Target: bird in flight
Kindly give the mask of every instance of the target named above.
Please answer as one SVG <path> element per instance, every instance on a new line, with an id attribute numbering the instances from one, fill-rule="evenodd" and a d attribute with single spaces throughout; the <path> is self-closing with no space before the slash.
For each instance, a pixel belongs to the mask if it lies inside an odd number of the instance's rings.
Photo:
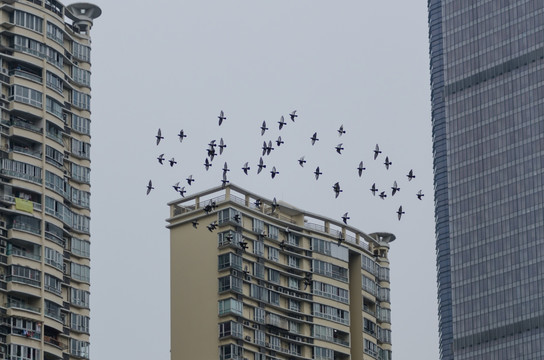
<path id="1" fill-rule="evenodd" d="M 342 234 L 340 233 L 337 240 L 337 245 L 340 246 L 341 244 L 345 239 L 344 239 Z"/>
<path id="2" fill-rule="evenodd" d="M 157 159 L 162 166 L 164 159 L 165 161 L 164 154 L 160 154 L 158 158 L 157 156 Z"/>
<path id="3" fill-rule="evenodd" d="M 337 198 L 339 196 L 340 192 L 344 191 L 340 188 L 339 182 L 337 182 L 333 185 L 333 189 L 335 193 L 335 198 Z"/>
<path id="4" fill-rule="evenodd" d="M 298 161 L 299 164 L 302 168 L 304 165 L 305 162 L 306 164 L 306 160 L 304 158 L 306 157 L 302 156 Z"/>
<path id="5" fill-rule="evenodd" d="M 180 190 L 179 182 L 180 184 L 179 180 L 177 183 L 173 185 L 174 190 L 177 192 Z"/>
<path id="6" fill-rule="evenodd" d="M 227 172 L 231 170 L 228 167 L 227 162 L 224 163 L 223 171 L 223 175 L 226 176 Z"/>
<path id="7" fill-rule="evenodd" d="M 242 168 L 242 169 L 247 176 L 248 174 L 248 170 L 249 172 L 250 168 L 248 164 L 248 162 L 246 162 Z"/>
<path id="8" fill-rule="evenodd" d="M 348 212 L 346 212 L 342 217 L 343 222 L 346 224 L 347 224 L 347 220 L 351 219 L 350 218 L 348 215 Z"/>
<path id="9" fill-rule="evenodd" d="M 181 129 L 178 135 L 179 137 L 180 142 L 182 142 L 185 137 L 187 137 L 187 135 L 185 134 L 183 129 Z"/>
<path id="10" fill-rule="evenodd" d="M 222 180 L 221 179 L 222 185 L 222 187 L 224 187 L 229 183 L 229 179 L 228 181 L 226 173 L 223 173 Z"/>
<path id="11" fill-rule="evenodd" d="M 275 149 L 272 146 L 272 141 L 270 140 L 267 145 L 266 141 L 263 141 L 262 152 L 262 156 L 266 155 L 270 155 L 271 151 Z"/>
<path id="12" fill-rule="evenodd" d="M 192 226 L 196 229 L 197 229 L 197 227 L 199 224 L 197 220 L 193 220 L 192 222 Z"/>
<path id="13" fill-rule="evenodd" d="M 374 150 L 374 160 L 376 160 L 376 159 L 381 152 L 377 143 Z"/>
<path id="14" fill-rule="evenodd" d="M 320 170 L 319 165 L 314 172 L 316 180 L 318 180 L 319 176 L 322 175 L 322 171 L 321 173 Z"/>
<path id="15" fill-rule="evenodd" d="M 405 213 L 402 208 L 402 206 L 400 206 L 397 212 L 398 216 L 398 220 L 400 221 L 401 219 L 401 217 L 404 213 L 405 215 Z"/>
<path id="16" fill-rule="evenodd" d="M 188 184 L 191 185 L 193 184 L 191 183 L 195 181 L 195 179 L 193 177 L 193 175 L 191 175 L 186 179 Z"/>
<path id="17" fill-rule="evenodd" d="M 219 152 L 220 156 L 222 154 L 224 150 L 227 146 L 224 142 L 223 138 L 220 139 L 219 148 Z"/>
<path id="18" fill-rule="evenodd" d="M 147 187 L 147 191 L 146 195 L 150 195 L 148 194 L 155 188 L 152 185 L 152 180 L 149 180 Z"/>
<path id="19" fill-rule="evenodd" d="M 375 193 L 378 191 L 378 187 L 377 189 L 374 182 L 370 190 L 375 197 Z"/>
<path id="20" fill-rule="evenodd" d="M 263 170 L 261 169 L 266 168 L 266 166 L 263 161 L 262 157 L 260 157 L 259 164 L 257 165 L 258 167 L 257 174 L 258 174 Z"/>
<path id="21" fill-rule="evenodd" d="M 317 132 L 316 132 L 312 135 L 311 140 L 312 145 L 314 145 L 316 141 L 320 141 L 319 140 L 317 137 Z"/>
<path id="22" fill-rule="evenodd" d="M 223 122 L 226 118 L 224 115 L 223 109 L 222 111 L 221 109 L 219 116 L 218 115 L 219 122 L 219 126 L 221 126 Z"/>
<path id="23" fill-rule="evenodd" d="M 211 232 L 216 229 L 217 225 L 216 221 L 215 221 L 211 223 L 207 226 L 207 229 Z"/>
<path id="24" fill-rule="evenodd" d="M 415 174 L 414 176 L 412 168 L 407 175 L 407 176 L 410 182 L 413 178 L 415 178 Z"/>
<path id="25" fill-rule="evenodd" d="M 345 149 L 344 148 L 342 145 L 344 144 L 341 143 L 339 144 L 335 147 L 337 153 L 340 154 L 341 154 L 341 151 Z"/>
<path id="26" fill-rule="evenodd" d="M 271 202 L 272 212 L 275 212 L 279 206 L 275 197 L 274 196 L 272 203 Z"/>
<path id="27" fill-rule="evenodd" d="M 357 168 L 359 177 L 363 176 L 362 175 L 362 172 L 367 169 L 364 167 L 363 166 L 363 161 L 360 161 L 359 166 Z"/>
<path id="28" fill-rule="evenodd" d="M 266 130 L 268 130 L 267 126 L 266 128 L 266 123 L 264 120 L 261 127 L 261 136 L 263 136 Z"/>
<path id="29" fill-rule="evenodd" d="M 346 133 L 346 132 L 343 127 L 343 126 L 342 124 L 338 130 L 337 130 L 339 134 L 339 136 L 341 136 Z"/>
<path id="30" fill-rule="evenodd" d="M 422 199 L 424 195 L 422 192 L 422 190 L 419 190 L 417 194 L 416 195 L 419 200 L 423 200 Z"/>
<path id="31" fill-rule="evenodd" d="M 389 161 L 389 159 L 387 155 L 384 163 L 384 164 L 386 167 L 386 169 L 389 169 L 389 166 L 393 164 L 391 163 L 393 162 Z"/>
<path id="32" fill-rule="evenodd" d="M 173 156 L 169 161 L 171 167 L 175 166 L 173 165 L 178 163 L 177 162 L 177 160 L 176 162 Z"/>
<path id="33" fill-rule="evenodd" d="M 179 192 L 182 197 L 184 197 L 186 192 L 185 187 L 181 187 L 181 190 L 180 188 Z"/>
<path id="34" fill-rule="evenodd" d="M 392 187 L 391 186 L 392 191 L 392 195 L 393 197 L 396 193 L 396 192 L 400 191 L 400 189 L 397 185 L 397 183 L 395 180 Z"/>
<path id="35" fill-rule="evenodd" d="M 207 172 L 209 169 L 210 166 L 211 168 L 212 164 L 209 160 L 210 159 L 206 158 L 205 161 L 204 165 L 206 169 Z"/>
<path id="36" fill-rule="evenodd" d="M 262 203 L 261 199 L 256 199 L 254 203 L 255 207 L 260 208 L 260 207 Z"/>
<path id="37" fill-rule="evenodd" d="M 275 166 L 274 165 L 271 171 L 270 171 L 272 179 L 274 179 L 277 174 L 279 174 L 279 171 L 277 171 Z"/>
<path id="38" fill-rule="evenodd" d="M 281 116 L 280 121 L 278 121 L 279 125 L 279 130 L 281 130 L 286 124 L 285 119 L 284 121 L 284 116 Z"/>
<path id="39" fill-rule="evenodd" d="M 278 136 L 278 140 L 277 138 L 276 143 L 278 147 L 282 144 L 284 144 L 284 142 L 281 137 L 282 136 Z"/>
<path id="40" fill-rule="evenodd" d="M 289 115 L 290 115 L 290 119 L 294 122 L 296 117 L 298 117 L 297 113 L 296 115 L 297 110 L 292 111 Z"/>
<path id="41" fill-rule="evenodd" d="M 384 200 L 387 196 L 385 193 L 385 191 L 382 191 L 379 195 L 382 200 Z"/>
<path id="42" fill-rule="evenodd" d="M 161 130 L 159 127 L 156 137 L 156 144 L 159 145 L 160 141 L 165 138 L 161 135 Z"/>

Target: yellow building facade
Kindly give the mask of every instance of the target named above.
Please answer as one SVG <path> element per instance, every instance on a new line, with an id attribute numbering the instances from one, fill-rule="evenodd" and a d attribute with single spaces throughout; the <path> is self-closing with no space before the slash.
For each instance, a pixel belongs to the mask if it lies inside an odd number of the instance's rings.
<path id="1" fill-rule="evenodd" d="M 170 216 L 167 220 L 170 231 L 171 263 L 171 359 L 267 360 L 282 359 L 308 360 L 312 359 L 331 360 L 391 359 L 391 317 L 388 252 L 390 242 L 396 238 L 388 233 L 367 234 L 342 222 L 298 209 L 288 204 L 267 199 L 231 184 L 224 187 L 218 187 L 169 203 Z"/>

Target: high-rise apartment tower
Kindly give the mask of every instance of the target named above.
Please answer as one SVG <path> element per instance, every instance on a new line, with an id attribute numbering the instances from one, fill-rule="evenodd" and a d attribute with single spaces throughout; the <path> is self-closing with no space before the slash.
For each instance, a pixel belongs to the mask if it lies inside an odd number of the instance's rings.
<path id="1" fill-rule="evenodd" d="M 231 184 L 224 188 L 218 187 L 170 203 L 170 216 L 168 220 L 171 238 L 171 359 L 302 360 L 334 360 L 391 359 L 391 317 L 388 255 L 389 243 L 396 238 L 390 233 L 366 234 L 346 224 L 300 210 L 282 202 L 266 199 Z"/>
<path id="2" fill-rule="evenodd" d="M 533 0 L 428 0 L 429 24 L 433 140 L 440 344 L 441 360 L 500 359 L 544 359 L 544 2 Z"/>
<path id="3" fill-rule="evenodd" d="M 92 4 L 82 3 L 66 6 L 55 0 L 1 0 L 0 5 L 0 320 L 0 359 L 24 360 L 89 359 L 90 231 L 90 180 L 90 42 L 89 32 L 94 19 L 100 15 L 100 9 Z"/>

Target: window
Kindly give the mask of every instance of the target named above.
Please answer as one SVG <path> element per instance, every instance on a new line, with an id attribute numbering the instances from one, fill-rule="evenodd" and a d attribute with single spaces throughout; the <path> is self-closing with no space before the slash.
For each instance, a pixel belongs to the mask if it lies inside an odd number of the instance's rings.
<path id="1" fill-rule="evenodd" d="M 72 129 L 80 133 L 90 135 L 90 126 L 91 122 L 90 119 L 81 117 L 77 115 L 73 114 L 72 115 Z"/>
<path id="2" fill-rule="evenodd" d="M 300 258 L 290 255 L 286 258 L 288 259 L 288 265 L 291 266 L 289 267 L 300 268 Z"/>
<path id="3" fill-rule="evenodd" d="M 364 352 L 367 353 L 372 356 L 375 357 L 377 356 L 377 345 L 371 341 L 367 339 L 364 339 Z"/>
<path id="4" fill-rule="evenodd" d="M 83 232 L 89 234 L 90 232 L 90 218 L 86 216 L 73 213 L 73 219 L 72 226 L 76 231 Z"/>
<path id="5" fill-rule="evenodd" d="M 75 288 L 70 288 L 70 303 L 76 306 L 82 307 L 85 308 L 89 308 L 90 304 L 90 293 L 87 291 Z"/>
<path id="6" fill-rule="evenodd" d="M 312 247 L 313 251 L 333 257 L 347 262 L 349 259 L 349 252 L 347 248 L 343 246 L 339 246 L 335 244 L 333 245 L 330 241 L 316 238 L 312 238 Z"/>
<path id="7" fill-rule="evenodd" d="M 269 296 L 269 290 L 255 284 L 251 284 L 250 287 L 250 296 L 261 301 L 263 301 L 268 302 Z"/>
<path id="8" fill-rule="evenodd" d="M 241 216 L 240 212 L 232 208 L 228 208 L 222 210 L 218 212 L 218 224 L 221 224 L 227 222 L 232 222 L 236 223 L 235 217 L 240 217 L 240 223 L 241 221 Z"/>
<path id="9" fill-rule="evenodd" d="M 72 66 L 72 77 L 74 81 L 82 85 L 90 87 L 90 77 L 91 73 L 76 66 Z"/>
<path id="10" fill-rule="evenodd" d="M 263 264 L 259 263 L 253 263 L 253 275 L 258 278 L 260 279 L 264 279 L 264 272 L 265 268 Z"/>
<path id="11" fill-rule="evenodd" d="M 315 338 L 331 342 L 335 341 L 334 340 L 334 329 L 330 327 L 319 325 L 313 325 L 313 334 L 312 334 Z"/>
<path id="12" fill-rule="evenodd" d="M 83 158 L 90 159 L 90 143 L 88 143 L 72 138 L 71 141 L 71 153 L 76 156 L 79 157 Z"/>
<path id="13" fill-rule="evenodd" d="M 9 351 L 11 355 L 10 359 L 17 360 L 37 360 L 41 359 L 41 354 L 40 350 L 28 346 L 13 344 L 9 344 Z"/>
<path id="14" fill-rule="evenodd" d="M 13 38 L 13 43 L 14 49 L 41 58 L 45 57 L 46 50 L 46 46 L 42 43 L 16 34 Z"/>
<path id="15" fill-rule="evenodd" d="M 313 359 L 320 360 L 334 360 L 334 350 L 315 346 L 313 348 Z"/>
<path id="16" fill-rule="evenodd" d="M 288 244 L 293 245 L 299 247 L 300 245 L 300 236 L 292 233 L 289 233 L 287 238 L 287 242 Z"/>
<path id="17" fill-rule="evenodd" d="M 62 321 L 61 312 L 61 306 L 56 304 L 53 302 L 48 300 L 44 300 L 45 309 L 44 310 L 46 316 L 53 318 L 59 321 Z"/>
<path id="18" fill-rule="evenodd" d="M 291 299 L 289 299 L 288 302 L 289 310 L 291 311 L 300 312 L 301 306 L 301 302 L 297 300 Z"/>
<path id="19" fill-rule="evenodd" d="M 45 263 L 50 265 L 60 270 L 64 269 L 63 268 L 63 254 L 53 249 L 46 247 L 44 249 L 45 259 Z"/>
<path id="20" fill-rule="evenodd" d="M 366 318 L 365 317 L 363 323 L 364 325 L 363 330 L 368 333 L 374 336 L 376 336 L 376 324 L 370 320 Z"/>
<path id="21" fill-rule="evenodd" d="M 64 154 L 61 152 L 48 145 L 46 145 L 46 159 L 49 163 L 54 165 L 58 167 L 62 167 L 63 166 L 64 158 Z"/>
<path id="22" fill-rule="evenodd" d="M 53 40 L 62 45 L 63 45 L 63 32 L 60 28 L 53 24 L 49 22 L 47 22 L 47 37 Z"/>
<path id="23" fill-rule="evenodd" d="M 347 304 L 349 301 L 349 291 L 329 284 L 318 281 L 313 281 L 312 292 L 314 294 L 345 303 Z"/>
<path id="24" fill-rule="evenodd" d="M 228 314 L 242 315 L 243 307 L 243 303 L 240 301 L 231 298 L 227 299 L 221 300 L 219 302 L 219 314 L 220 316 Z"/>
<path id="25" fill-rule="evenodd" d="M 279 249 L 272 247 L 267 247 L 268 249 L 268 259 L 273 261 L 278 262 L 279 260 Z"/>
<path id="26" fill-rule="evenodd" d="M 90 47 L 78 43 L 74 41 L 72 43 L 72 55 L 76 58 L 82 61 L 89 62 L 90 62 Z"/>
<path id="27" fill-rule="evenodd" d="M 264 323 L 265 321 L 265 315 L 266 313 L 264 309 L 256 307 L 255 309 L 254 307 L 254 321 L 260 323 Z"/>
<path id="28" fill-rule="evenodd" d="M 33 165 L 22 162 L 17 161 L 8 159 L 1 159 L 1 167 L 2 173 L 12 176 L 20 178 L 37 183 L 41 183 L 41 168 Z"/>
<path id="29" fill-rule="evenodd" d="M 46 170 L 46 173 L 45 184 L 47 188 L 52 190 L 56 192 L 64 197 L 68 197 L 66 192 L 70 187 L 66 179 Z"/>
<path id="30" fill-rule="evenodd" d="M 362 258 L 362 269 L 363 269 L 374 275 L 376 274 L 376 264 L 374 260 L 368 257 L 363 255 Z"/>
<path id="31" fill-rule="evenodd" d="M 63 82 L 61 78 L 51 72 L 47 71 L 46 74 L 46 83 L 48 87 L 56 91 L 61 94 L 63 93 Z"/>
<path id="32" fill-rule="evenodd" d="M 15 10 L 12 16 L 13 16 L 12 20 L 15 24 L 29 29 L 37 32 L 42 33 L 43 31 L 43 19 L 37 16 L 19 10 Z"/>
<path id="33" fill-rule="evenodd" d="M 348 325 L 349 325 L 349 311 L 344 310 L 340 309 L 330 306 L 317 303 L 313 303 L 313 310 L 314 316 Z"/>
<path id="34" fill-rule="evenodd" d="M 223 345 L 219 347 L 219 352 L 220 354 L 219 359 L 222 360 L 234 359 L 238 360 L 242 360 L 243 358 L 243 348 L 240 346 L 232 344 L 227 344 L 229 345 Z"/>
<path id="35" fill-rule="evenodd" d="M 231 230 L 230 230 L 218 233 L 218 247 L 227 246 L 232 244 L 233 245 L 240 246 L 240 242 L 242 238 L 240 233 L 235 232 Z"/>
<path id="36" fill-rule="evenodd" d="M 62 70 L 63 70 L 63 58 L 62 54 L 52 48 L 46 45 L 45 50 L 45 55 L 47 59 L 48 62 Z"/>
<path id="37" fill-rule="evenodd" d="M 253 231 L 259 234 L 262 234 L 264 231 L 264 222 L 261 220 L 253 218 Z"/>
<path id="38" fill-rule="evenodd" d="M 289 331 L 296 334 L 301 334 L 301 324 L 295 321 L 291 320 L 289 320 Z"/>
<path id="39" fill-rule="evenodd" d="M 263 256 L 264 254 L 264 242 L 262 241 L 253 241 L 253 251 L 255 255 L 259 256 Z"/>
<path id="40" fill-rule="evenodd" d="M 78 264 L 78 263 L 73 262 L 72 261 L 70 271 L 71 269 L 71 275 L 72 279 L 73 279 L 84 282 L 90 283 L 90 267 L 88 266 Z"/>
<path id="41" fill-rule="evenodd" d="M 22 282 L 23 283 L 36 286 L 41 286 L 41 271 L 18 265 L 11 265 L 11 269 L 9 270 L 8 281 Z"/>
<path id="42" fill-rule="evenodd" d="M 48 96 L 46 96 L 46 109 L 47 111 L 55 116 L 60 119 L 63 120 L 63 113 L 62 115 L 63 106 L 61 103 Z"/>
<path id="43" fill-rule="evenodd" d="M 291 277 L 289 277 L 288 284 L 289 288 L 290 288 L 298 290 L 300 289 L 300 283 L 299 279 Z"/>
<path id="44" fill-rule="evenodd" d="M 218 270 L 220 270 L 232 267 L 233 268 L 241 270 L 242 268 L 242 257 L 233 253 L 227 253 L 218 256 Z"/>
<path id="45" fill-rule="evenodd" d="M 280 296 L 278 293 L 273 291 L 269 291 L 269 301 L 267 301 L 271 304 L 279 306 L 280 304 Z"/>
<path id="46" fill-rule="evenodd" d="M 346 282 L 348 281 L 348 269 L 326 262 L 320 260 L 314 259 L 312 265 L 313 263 L 313 271 L 318 274 L 319 274 L 338 280 Z"/>
<path id="47" fill-rule="evenodd" d="M 220 338 L 230 336 L 239 337 L 237 338 L 242 338 L 243 330 L 242 331 L 243 327 L 242 324 L 232 321 L 226 321 L 228 322 L 219 323 L 219 336 Z"/>
<path id="48" fill-rule="evenodd" d="M 363 275 L 362 278 L 362 289 L 366 291 L 373 295 L 376 295 L 376 284 L 374 280 L 370 278 Z"/>
<path id="49" fill-rule="evenodd" d="M 24 103 L 40 108 L 42 107 L 43 99 L 43 94 L 36 90 L 19 85 L 13 85 L 11 90 L 12 94 L 10 98 L 16 101 Z"/>
<path id="50" fill-rule="evenodd" d="M 219 288 L 218 290 L 220 293 L 226 291 L 232 290 L 239 293 L 242 293 L 242 289 L 243 283 L 242 279 L 232 276 L 226 276 L 218 279 L 219 283 Z"/>
<path id="51" fill-rule="evenodd" d="M 272 239 L 276 239 L 276 241 L 279 237 L 279 230 L 276 226 L 270 225 L 268 225 L 268 237 Z"/>
<path id="52" fill-rule="evenodd" d="M 71 338 L 70 341 L 70 354 L 75 356 L 84 358 L 89 359 L 90 354 L 89 353 L 89 348 L 90 344 L 87 342 L 78 340 Z"/>
<path id="53" fill-rule="evenodd" d="M 71 313 L 71 329 L 80 332 L 89 333 L 89 322 L 90 318 L 79 314 Z"/>
<path id="54" fill-rule="evenodd" d="M 86 191 L 80 190 L 76 188 L 71 188 L 71 200 L 74 204 L 85 208 L 89 208 L 90 206 L 90 193 Z"/>
<path id="55" fill-rule="evenodd" d="M 265 346 L 266 340 L 265 332 L 261 330 L 255 330 L 254 333 L 254 340 L 255 344 L 262 346 Z"/>
<path id="56" fill-rule="evenodd" d="M 49 274 L 45 273 L 44 276 L 44 286 L 45 290 L 53 293 L 60 296 L 61 294 L 62 289 L 61 288 L 62 280 L 55 277 Z"/>
<path id="57" fill-rule="evenodd" d="M 281 344 L 281 339 L 278 337 L 270 335 L 269 338 L 269 343 L 270 347 L 274 350 L 280 350 L 282 349 Z"/>
<path id="58" fill-rule="evenodd" d="M 90 111 L 90 95 L 80 92 L 74 89 L 72 91 L 72 104 L 76 107 L 85 110 Z"/>
<path id="59" fill-rule="evenodd" d="M 71 163 L 72 178 L 77 181 L 79 182 L 86 183 L 90 183 L 90 168 L 85 167 L 78 165 L 74 163 Z"/>
<path id="60" fill-rule="evenodd" d="M 280 275 L 279 271 L 272 269 L 268 269 L 268 280 L 271 282 L 279 284 L 280 282 Z"/>

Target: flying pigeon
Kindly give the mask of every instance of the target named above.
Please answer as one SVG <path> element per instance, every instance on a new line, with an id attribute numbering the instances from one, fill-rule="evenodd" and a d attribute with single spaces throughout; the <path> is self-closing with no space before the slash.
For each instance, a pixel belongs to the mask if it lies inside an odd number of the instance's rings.
<path id="1" fill-rule="evenodd" d="M 412 168 L 407 175 L 407 176 L 410 182 L 413 178 L 415 178 L 415 174 L 414 176 Z"/>
<path id="2" fill-rule="evenodd" d="M 161 130 L 159 127 L 156 137 L 156 144 L 158 145 L 163 138 L 164 140 L 164 138 L 161 134 Z"/>
<path id="3" fill-rule="evenodd" d="M 227 162 L 224 163 L 223 171 L 223 175 L 226 176 L 226 173 L 231 170 L 228 167 Z"/>
<path id="4" fill-rule="evenodd" d="M 342 191 L 340 187 L 339 182 L 337 182 L 333 185 L 333 189 L 335 193 L 335 198 L 337 198 Z"/>
<path id="5" fill-rule="evenodd" d="M 292 121 L 294 122 L 296 117 L 298 117 L 297 113 L 296 115 L 297 110 L 292 111 L 290 114 L 289 114 Z"/>
<path id="6" fill-rule="evenodd" d="M 221 155 L 223 152 L 224 148 L 228 147 L 227 146 L 224 142 L 223 138 L 220 139 L 219 148 L 219 154 Z"/>
<path id="7" fill-rule="evenodd" d="M 339 236 L 337 240 L 337 245 L 340 246 L 341 244 L 345 239 L 344 239 L 342 234 L 339 234 Z"/>
<path id="8" fill-rule="evenodd" d="M 374 160 L 376 160 L 376 159 L 381 152 L 379 148 L 378 144 L 376 144 L 374 152 Z"/>
<path id="9" fill-rule="evenodd" d="M 210 161 L 209 162 L 208 158 L 206 158 L 205 161 L 204 165 L 206 169 L 207 172 L 210 169 L 208 168 L 212 166 L 212 165 Z"/>
<path id="10" fill-rule="evenodd" d="M 261 206 L 262 202 L 260 199 L 256 199 L 254 203 L 254 205 L 258 208 Z"/>
<path id="11" fill-rule="evenodd" d="M 389 169 L 389 166 L 392 165 L 392 162 L 390 162 L 388 157 L 386 156 L 385 162 L 384 163 L 386 167 L 386 169 Z"/>
<path id="12" fill-rule="evenodd" d="M 382 200 L 384 200 L 387 196 L 385 193 L 385 191 L 382 191 L 379 195 Z"/>
<path id="13" fill-rule="evenodd" d="M 346 132 L 343 127 L 343 126 L 342 124 L 338 130 L 337 130 L 339 134 L 339 136 L 341 136 L 346 133 Z"/>
<path id="14" fill-rule="evenodd" d="M 180 190 L 179 182 L 180 184 L 179 180 L 177 183 L 173 185 L 174 190 L 177 192 Z"/>
<path id="15" fill-rule="evenodd" d="M 226 173 L 223 173 L 223 176 L 221 181 L 222 183 L 222 187 L 224 187 L 229 183 L 229 179 L 228 181 Z"/>
<path id="16" fill-rule="evenodd" d="M 242 169 L 247 176 L 248 174 L 248 170 L 249 172 L 250 168 L 248 164 L 248 162 L 246 162 L 243 167 Z"/>
<path id="17" fill-rule="evenodd" d="M 221 109 L 219 116 L 218 115 L 219 122 L 219 126 L 221 126 L 223 122 L 226 118 L 224 115 L 223 109 L 222 111 Z"/>
<path id="18" fill-rule="evenodd" d="M 192 223 L 192 225 L 196 230 L 198 225 L 199 224 L 197 220 L 193 220 Z"/>
<path id="19" fill-rule="evenodd" d="M 278 121 L 279 125 L 279 130 L 281 130 L 286 123 L 284 119 L 284 116 L 281 116 L 280 121 Z"/>
<path id="20" fill-rule="evenodd" d="M 396 193 L 396 192 L 400 191 L 400 189 L 397 185 L 397 183 L 395 180 L 392 187 L 391 186 L 392 190 L 392 195 L 393 197 Z"/>
<path id="21" fill-rule="evenodd" d="M 270 139 L 267 146 L 267 155 L 270 155 L 270 152 L 275 149 L 272 146 L 272 142 Z"/>
<path id="22" fill-rule="evenodd" d="M 421 190 L 420 189 L 416 195 L 419 200 L 422 200 L 422 197 L 425 195 L 421 192 L 423 191 Z"/>
<path id="23" fill-rule="evenodd" d="M 207 226 L 207 229 L 211 232 L 216 229 L 217 225 L 216 221 L 215 221 L 211 223 Z"/>
<path id="24" fill-rule="evenodd" d="M 341 151 L 345 149 L 341 146 L 344 144 L 341 143 L 339 144 L 335 147 L 337 153 L 340 154 L 341 154 Z"/>
<path id="25" fill-rule="evenodd" d="M 211 149 L 215 149 L 215 146 L 217 146 L 216 142 L 215 138 L 213 141 L 212 139 L 208 145 Z"/>
<path id="26" fill-rule="evenodd" d="M 147 191 L 146 195 L 150 195 L 149 194 L 154 187 L 152 186 L 152 182 L 150 179 L 149 182 L 147 186 Z"/>
<path id="27" fill-rule="evenodd" d="M 192 185 L 192 182 L 196 181 L 193 179 L 193 175 L 191 175 L 186 179 L 188 184 L 191 185 Z"/>
<path id="28" fill-rule="evenodd" d="M 174 164 L 178 164 L 177 163 L 174 158 L 173 156 L 169 161 L 171 167 L 175 166 L 174 165 Z"/>
<path id="29" fill-rule="evenodd" d="M 207 154 L 210 159 L 210 161 L 213 161 L 214 158 L 217 153 L 216 154 L 215 148 L 211 147 L 208 149 L 207 150 Z"/>
<path id="30" fill-rule="evenodd" d="M 348 216 L 348 212 L 346 212 L 342 217 L 343 222 L 346 224 L 347 224 L 347 220 L 351 218 Z"/>
<path id="31" fill-rule="evenodd" d="M 322 175 L 322 171 L 321 173 L 320 170 L 319 165 L 314 172 L 316 180 L 318 180 L 319 176 Z"/>
<path id="32" fill-rule="evenodd" d="M 160 154 L 158 158 L 157 156 L 157 159 L 162 166 L 164 159 L 165 161 L 164 154 Z"/>
<path id="33" fill-rule="evenodd" d="M 264 120 L 261 127 L 261 136 L 264 135 L 265 131 L 269 129 L 266 127 L 266 123 Z"/>
<path id="34" fill-rule="evenodd" d="M 184 197 L 186 192 L 185 187 L 181 187 L 181 190 L 180 188 L 179 192 L 182 197 Z"/>
<path id="35" fill-rule="evenodd" d="M 278 147 L 282 144 L 284 144 L 284 142 L 281 137 L 282 136 L 278 136 L 278 140 L 277 138 L 276 143 Z"/>
<path id="36" fill-rule="evenodd" d="M 180 142 L 182 142 L 185 137 L 187 137 L 187 135 L 185 134 L 183 129 L 181 129 L 178 135 L 179 137 Z"/>
<path id="37" fill-rule="evenodd" d="M 312 135 L 311 140 L 312 145 L 314 145 L 316 141 L 320 141 L 319 140 L 317 137 L 317 132 L 316 132 Z"/>
<path id="38" fill-rule="evenodd" d="M 400 222 L 402 214 L 406 214 L 405 213 L 402 209 L 402 206 L 400 206 L 397 212 L 398 216 L 398 219 Z"/>
<path id="39" fill-rule="evenodd" d="M 276 171 L 276 169 L 274 165 L 271 171 L 270 171 L 272 179 L 274 179 L 277 174 L 279 174 L 279 171 Z"/>
<path id="40" fill-rule="evenodd" d="M 279 205 L 278 205 L 275 197 L 274 196 L 272 203 L 271 202 L 272 212 L 275 212 L 278 207 L 279 209 Z"/>
<path id="41" fill-rule="evenodd" d="M 258 174 L 263 170 L 261 169 L 266 168 L 266 166 L 263 161 L 262 156 L 259 161 L 257 173 Z"/>
<path id="42" fill-rule="evenodd" d="M 371 190 L 372 193 L 375 197 L 375 194 L 378 190 L 375 185 L 375 183 L 373 183 L 373 184 L 370 190 Z"/>
<path id="43" fill-rule="evenodd" d="M 286 246 L 285 240 L 282 240 L 279 245 L 282 251 L 284 251 Z"/>
<path id="44" fill-rule="evenodd" d="M 306 159 L 305 161 L 304 156 L 302 156 L 298 161 L 299 164 L 302 168 L 304 165 L 305 162 L 306 164 Z"/>
<path id="45" fill-rule="evenodd" d="M 363 161 L 360 161 L 358 168 L 357 167 L 359 177 L 363 176 L 362 175 L 362 172 L 367 169 L 364 167 L 363 166 Z"/>

